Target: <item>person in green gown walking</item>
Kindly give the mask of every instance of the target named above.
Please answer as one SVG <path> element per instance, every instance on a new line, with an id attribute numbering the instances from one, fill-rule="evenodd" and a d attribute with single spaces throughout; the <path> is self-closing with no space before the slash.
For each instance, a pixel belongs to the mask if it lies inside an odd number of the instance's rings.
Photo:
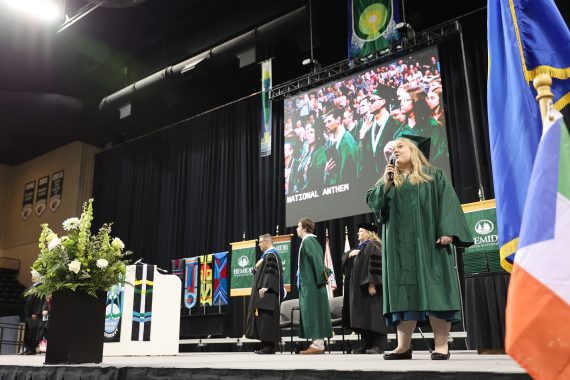
<path id="1" fill-rule="evenodd" d="M 332 336 L 332 331 L 330 311 L 326 288 L 327 280 L 324 274 L 324 254 L 321 246 L 314 235 L 315 224 L 310 218 L 302 218 L 297 225 L 297 235 L 302 239 L 298 259 L 298 279 L 297 284 L 299 291 L 300 319 L 300 337 L 313 340 L 310 347 L 299 353 L 304 354 L 322 354 L 325 350 L 324 339 Z"/>
<path id="2" fill-rule="evenodd" d="M 459 287 L 454 260 L 449 244 L 465 247 L 473 244 L 472 237 L 456 194 L 441 170 L 431 166 L 426 158 L 410 139 L 400 138 L 395 141 L 393 152 L 396 158 L 395 165 L 387 165 L 384 174 L 366 196 L 368 205 L 382 225 L 383 312 L 388 324 L 397 326 L 398 347 L 393 351 L 383 355 L 385 360 L 412 359 L 411 337 L 417 323 L 425 324 L 429 321 L 434 333 L 435 349 L 430 358 L 434 360 L 449 360 L 448 340 L 451 324 L 461 319 Z"/>

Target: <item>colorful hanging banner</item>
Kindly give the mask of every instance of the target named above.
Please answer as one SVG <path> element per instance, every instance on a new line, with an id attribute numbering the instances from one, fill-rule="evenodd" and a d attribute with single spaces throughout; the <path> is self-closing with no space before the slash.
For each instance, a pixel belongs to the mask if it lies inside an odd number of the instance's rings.
<path id="1" fill-rule="evenodd" d="M 104 342 L 120 342 L 120 331 L 124 300 L 124 288 L 125 284 L 124 281 L 122 283 L 112 286 L 110 290 L 107 291 L 105 320 L 104 337 Z"/>
<path id="2" fill-rule="evenodd" d="M 367 56 L 377 51 L 389 48 L 391 43 L 398 40 L 399 34 L 396 29 L 396 25 L 399 21 L 399 16 L 398 1 L 392 0 L 349 0 L 348 13 L 349 21 L 348 23 L 349 59 L 353 59 Z"/>
<path id="3" fill-rule="evenodd" d="M 151 328 L 154 275 L 155 266 L 145 264 L 143 265 L 136 265 L 136 270 L 134 286 L 133 317 L 131 340 L 134 341 L 150 341 Z"/>
<path id="4" fill-rule="evenodd" d="M 232 248 L 231 263 L 231 285 L 230 296 L 249 296 L 251 293 L 251 286 L 253 282 L 253 274 L 252 272 L 256 262 L 256 244 L 257 240 L 250 240 L 239 242 L 231 243 Z"/>
<path id="5" fill-rule="evenodd" d="M 184 281 L 185 273 L 185 260 L 187 259 L 174 259 L 176 260 L 171 260 L 171 266 L 172 268 L 171 273 L 179 278 Z"/>
<path id="6" fill-rule="evenodd" d="M 199 257 L 200 263 L 200 306 L 212 305 L 212 272 L 212 268 L 213 254 L 205 255 Z"/>
<path id="7" fill-rule="evenodd" d="M 262 97 L 262 121 L 260 151 L 260 156 L 265 157 L 271 155 L 272 148 L 271 139 L 272 103 L 269 96 L 272 85 L 272 62 L 270 58 L 269 60 L 262 62 L 262 74 L 261 78 L 262 86 L 261 99 Z"/>
<path id="8" fill-rule="evenodd" d="M 284 286 L 288 293 L 291 291 L 291 266 L 290 262 L 291 252 L 291 239 L 292 235 L 281 235 L 273 237 L 273 246 L 279 254 L 282 264 L 283 268 L 283 272 Z"/>
<path id="9" fill-rule="evenodd" d="M 227 267 L 228 251 L 213 254 L 214 259 L 213 300 L 213 305 L 228 305 L 227 276 Z"/>
<path id="10" fill-rule="evenodd" d="M 186 308 L 189 309 L 193 308 L 196 305 L 198 293 L 198 265 L 199 267 L 198 257 L 184 259 L 186 268 L 185 273 L 185 278 L 184 303 Z"/>

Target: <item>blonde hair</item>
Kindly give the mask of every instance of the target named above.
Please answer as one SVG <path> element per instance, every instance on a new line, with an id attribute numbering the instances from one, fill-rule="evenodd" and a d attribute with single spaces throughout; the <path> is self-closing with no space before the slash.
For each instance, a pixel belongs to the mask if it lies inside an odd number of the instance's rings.
<path id="1" fill-rule="evenodd" d="M 409 176 L 410 182 L 413 186 L 421 183 L 425 183 L 434 180 L 432 176 L 424 172 L 424 168 L 432 166 L 420 150 L 410 139 L 404 138 L 399 138 L 394 141 L 394 146 L 398 144 L 398 142 L 403 142 L 410 150 L 410 160 L 411 172 Z M 397 188 L 404 183 L 405 179 L 403 172 L 396 165 L 394 179 L 394 184 Z M 382 176 L 378 183 L 384 182 L 384 178 Z"/>
<path id="2" fill-rule="evenodd" d="M 375 232 L 371 231 L 369 231 L 369 240 L 373 240 L 378 241 L 380 242 L 380 238 L 379 237 Z"/>

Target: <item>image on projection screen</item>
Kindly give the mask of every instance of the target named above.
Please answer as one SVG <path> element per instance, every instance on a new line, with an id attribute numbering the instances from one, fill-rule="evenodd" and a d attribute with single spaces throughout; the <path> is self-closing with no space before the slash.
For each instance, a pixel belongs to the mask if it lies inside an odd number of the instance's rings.
<path id="1" fill-rule="evenodd" d="M 399 137 L 409 137 L 420 142 L 420 149 L 429 155 L 430 163 L 444 171 L 451 179 L 440 70 L 440 65 L 437 47 L 432 47 L 369 68 L 365 70 L 287 98 L 284 103 L 284 141 L 286 216 L 286 226 L 295 226 L 301 217 L 309 217 L 316 221 L 320 221 L 361 214 L 369 212 L 365 199 L 366 191 L 373 186 L 383 174 L 389 153 L 390 143 Z"/>

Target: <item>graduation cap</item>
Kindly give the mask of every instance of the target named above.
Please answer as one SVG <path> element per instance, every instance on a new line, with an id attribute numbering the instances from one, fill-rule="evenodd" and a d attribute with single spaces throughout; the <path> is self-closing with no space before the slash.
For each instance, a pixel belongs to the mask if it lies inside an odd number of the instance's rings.
<path id="1" fill-rule="evenodd" d="M 376 233 L 378 231 L 378 227 L 371 223 L 365 222 L 358 224 L 358 228 L 361 228 L 366 230 L 372 232 Z"/>
<path id="2" fill-rule="evenodd" d="M 412 141 L 424 155 L 428 161 L 430 156 L 431 138 L 422 136 L 407 134 L 404 133 L 399 137 L 408 139 Z"/>
<path id="3" fill-rule="evenodd" d="M 401 107 L 397 95 L 397 89 L 382 84 L 378 84 L 376 88 L 372 93 L 372 97 L 377 96 L 385 100 L 386 104 L 385 106 L 390 113 L 393 109 Z"/>

